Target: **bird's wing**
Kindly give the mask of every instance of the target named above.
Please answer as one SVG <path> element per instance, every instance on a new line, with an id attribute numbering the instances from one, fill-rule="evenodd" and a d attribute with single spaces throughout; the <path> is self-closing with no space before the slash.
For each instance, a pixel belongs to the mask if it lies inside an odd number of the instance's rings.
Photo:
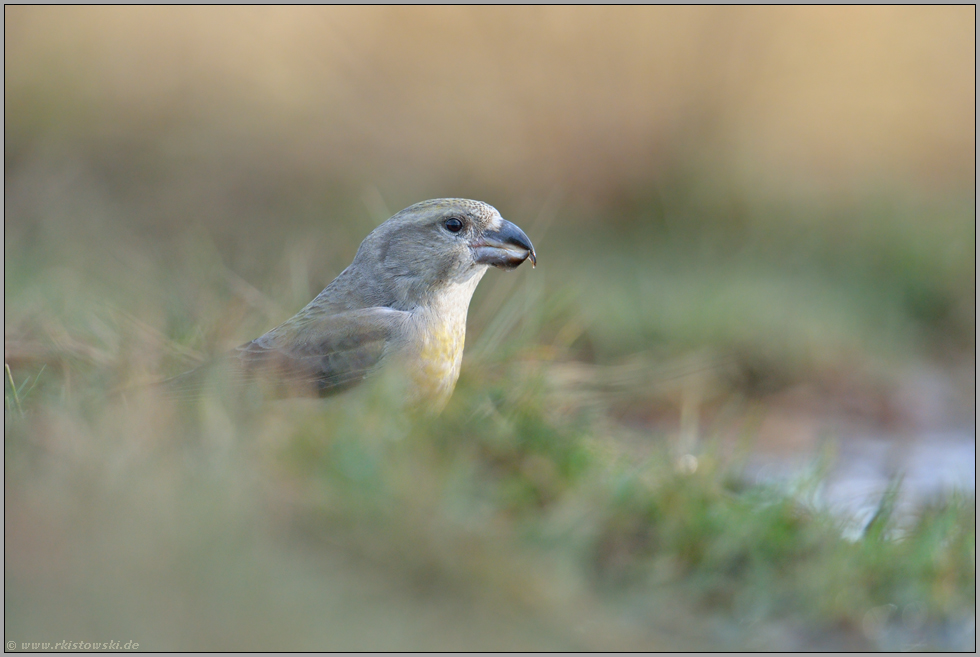
<path id="1" fill-rule="evenodd" d="M 220 361 L 220 365 L 231 366 L 232 381 L 244 384 L 250 381 L 263 381 L 276 387 L 279 394 L 331 394 L 353 386 L 371 374 L 398 345 L 410 313 L 383 307 L 375 307 L 331 314 L 311 312 L 302 313 L 256 339 L 236 349 Z M 201 368 L 165 382 L 173 397 L 195 397 L 207 387 L 207 378 Z"/>
<path id="2" fill-rule="evenodd" d="M 269 378 L 285 385 L 296 386 L 312 385 L 320 395 L 339 391 L 360 382 L 382 363 L 385 356 L 391 352 L 398 340 L 409 314 L 383 306 L 331 314 L 312 314 L 300 315 L 256 339 L 238 348 L 236 354 L 247 376 Z"/>

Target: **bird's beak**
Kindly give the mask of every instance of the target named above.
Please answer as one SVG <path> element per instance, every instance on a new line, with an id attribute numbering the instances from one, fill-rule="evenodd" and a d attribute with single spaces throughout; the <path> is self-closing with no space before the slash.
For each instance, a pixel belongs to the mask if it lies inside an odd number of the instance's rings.
<path id="1" fill-rule="evenodd" d="M 514 224 L 501 218 L 498 230 L 485 230 L 472 245 L 476 262 L 505 269 L 514 269 L 529 258 L 533 268 L 536 264 L 536 254 L 530 240 L 522 230 Z"/>

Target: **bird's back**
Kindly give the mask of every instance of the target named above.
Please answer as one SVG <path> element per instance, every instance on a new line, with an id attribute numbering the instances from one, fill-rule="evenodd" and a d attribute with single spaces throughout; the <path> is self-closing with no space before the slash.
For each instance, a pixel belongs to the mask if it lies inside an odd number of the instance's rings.
<path id="1" fill-rule="evenodd" d="M 172 397 L 196 397 L 219 380 L 226 386 L 239 387 L 255 383 L 261 385 L 276 396 L 315 395 L 324 396 L 345 390 L 365 379 L 399 349 L 404 339 L 404 328 L 409 313 L 381 307 L 334 313 L 308 307 L 282 325 L 222 356 L 207 365 L 164 382 Z"/>

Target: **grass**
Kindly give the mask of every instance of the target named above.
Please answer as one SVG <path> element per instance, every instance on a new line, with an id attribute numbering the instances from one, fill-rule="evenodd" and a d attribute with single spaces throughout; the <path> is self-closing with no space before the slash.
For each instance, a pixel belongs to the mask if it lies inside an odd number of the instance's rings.
<path id="1" fill-rule="evenodd" d="M 717 378 L 737 346 L 782 367 L 782 377 L 819 376 L 822 352 L 836 365 L 849 350 L 880 366 L 911 345 L 921 352 L 930 333 L 894 292 L 864 298 L 870 275 L 847 287 L 811 261 L 799 273 L 777 278 L 770 262 L 685 258 L 664 246 L 664 258 L 644 259 L 624 245 L 616 259 L 598 254 L 581 287 L 557 285 L 541 270 L 491 278 L 475 304 L 476 332 L 457 392 L 441 418 L 419 418 L 397 412 L 398 381 L 384 380 L 336 399 L 268 402 L 212 397 L 177 406 L 129 383 L 185 367 L 211 351 L 259 332 L 288 304 L 301 303 L 307 286 L 281 280 L 261 290 L 235 277 L 205 242 L 188 251 L 184 275 L 125 252 L 95 268 L 84 250 L 57 266 L 34 267 L 14 255 L 6 262 L 11 351 L 5 386 L 7 637 L 36 640 L 94 636 L 137 641 L 158 649 L 970 649 L 975 598 L 975 502 L 972 496 L 937 500 L 911 518 L 895 519 L 887 496 L 862 537 L 843 538 L 846 521 L 773 484 L 749 484 L 734 453 L 712 439 L 710 425 L 682 455 L 672 429 L 629 429 L 616 412 L 624 403 L 672 404 L 691 372 Z M 759 391 L 743 379 L 720 378 L 699 394 L 730 400 Z M 556 246 L 550 266 L 575 278 L 581 251 Z M 49 262 L 57 243 L 29 253 L 31 263 Z M 647 356 L 624 362 L 621 355 L 645 345 Z M 892 321 L 894 341 L 872 339 Z M 651 299 L 652 307 L 632 307 L 630 297 Z M 137 261 L 126 278 L 111 272 Z M 676 359 L 710 346 L 708 356 Z M 894 289 L 918 284 L 885 278 Z"/>
<path id="2" fill-rule="evenodd" d="M 41 637 L 81 634 L 141 639 L 146 647 L 413 648 L 507 648 L 834 647 L 967 647 L 950 638 L 975 600 L 975 502 L 950 498 L 922 510 L 900 535 L 890 535 L 887 508 L 856 542 L 841 538 L 842 522 L 773 487 L 744 484 L 736 467 L 709 448 L 697 456 L 696 469 L 680 467 L 662 444 L 640 461 L 600 434 L 589 417 L 555 414 L 540 376 L 508 372 L 506 366 L 471 366 L 446 415 L 434 420 L 393 414 L 392 390 L 380 383 L 342 400 L 273 402 L 251 406 L 214 398 L 176 409 L 149 393 L 116 400 L 60 403 L 25 397 L 26 414 L 6 414 L 8 636 Z M 342 608 L 347 595 L 358 613 Z"/>
<path id="3" fill-rule="evenodd" d="M 820 474 L 785 485 L 753 483 L 746 473 L 753 448 L 807 453 L 807 427 L 845 422 L 895 438 L 975 422 L 975 166 L 970 144 L 974 35 L 956 9 L 838 13 L 687 10 L 530 10 L 516 23 L 509 10 L 325 10 L 286 12 L 62 10 L 7 9 L 4 247 L 5 641 L 131 641 L 158 650 L 762 650 L 972 649 L 975 644 L 975 496 L 950 494 L 906 515 L 897 478 L 867 526 L 820 509 Z M 448 194 L 488 200 L 532 237 L 541 260 L 538 269 L 488 273 L 471 304 L 463 379 L 442 417 L 416 418 L 397 411 L 400 383 L 387 378 L 331 401 L 272 401 L 216 395 L 176 405 L 143 384 L 182 372 L 271 328 L 300 308 L 348 264 L 365 233 L 402 206 Z"/>
<path id="4" fill-rule="evenodd" d="M 8 640 L 132 639 L 151 649 L 616 649 L 970 649 L 975 639 L 975 497 L 936 498 L 911 516 L 896 517 L 892 490 L 862 534 L 814 504 L 820 478 L 789 488 L 749 482 L 740 463 L 755 439 L 753 421 L 780 392 L 805 383 L 852 403 L 891 385 L 924 359 L 952 367 L 972 352 L 973 247 L 958 240 L 972 230 L 956 204 L 826 209 L 789 217 L 781 209 L 677 187 L 609 210 L 603 223 L 548 209 L 519 222 L 534 239 L 542 261 L 538 270 L 488 274 L 473 303 L 463 376 L 448 409 L 437 419 L 396 412 L 399 382 L 386 379 L 334 399 L 276 402 L 213 396 L 177 406 L 139 384 L 179 372 L 274 325 L 299 307 L 343 266 L 357 245 L 356 230 L 328 243 L 313 225 L 270 236 L 263 250 L 238 249 L 222 225 L 161 235 L 153 244 L 99 204 L 78 210 L 78 223 L 52 234 L 28 222 L 10 224 L 5 249 L 5 328 L 6 622 Z M 742 449 L 722 438 L 730 419 L 742 419 Z M 923 212 L 937 219 L 927 230 L 915 222 Z"/>

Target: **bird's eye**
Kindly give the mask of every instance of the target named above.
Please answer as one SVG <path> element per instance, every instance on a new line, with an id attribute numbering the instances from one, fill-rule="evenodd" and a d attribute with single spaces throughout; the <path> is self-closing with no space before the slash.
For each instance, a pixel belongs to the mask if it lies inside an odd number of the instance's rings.
<path id="1" fill-rule="evenodd" d="M 456 218 L 451 218 L 445 221 L 444 225 L 446 229 L 453 233 L 459 233 L 463 228 L 463 223 L 460 219 Z"/>

